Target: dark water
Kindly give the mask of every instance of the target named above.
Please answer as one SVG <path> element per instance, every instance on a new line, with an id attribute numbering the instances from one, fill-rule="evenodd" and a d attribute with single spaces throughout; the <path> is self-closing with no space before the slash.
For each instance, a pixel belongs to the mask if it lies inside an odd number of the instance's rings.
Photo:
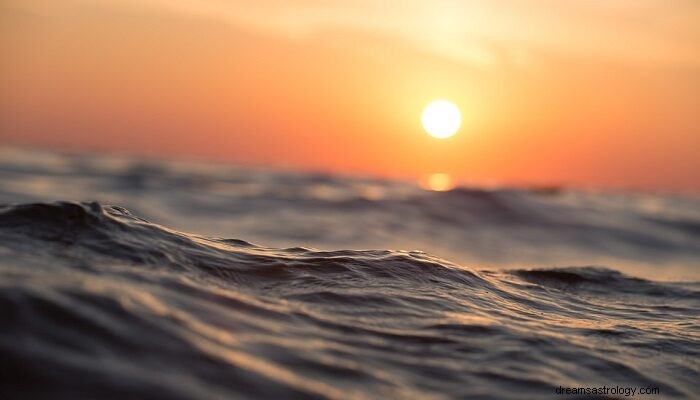
<path id="1" fill-rule="evenodd" d="M 461 188 L 447 193 L 428 192 L 408 183 L 216 166 L 4 150 L 0 161 L 0 216 L 0 399 L 229 399 L 242 398 L 421 399 L 626 398 L 558 395 L 556 387 L 600 387 L 659 388 L 660 395 L 635 395 L 639 398 L 700 398 L 700 203 L 695 198 L 644 194 Z"/>

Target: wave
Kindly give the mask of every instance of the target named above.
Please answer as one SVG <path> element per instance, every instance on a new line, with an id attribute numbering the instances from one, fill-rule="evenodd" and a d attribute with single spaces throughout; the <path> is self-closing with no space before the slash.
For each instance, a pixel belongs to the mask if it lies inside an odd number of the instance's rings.
<path id="1" fill-rule="evenodd" d="M 161 399 L 300 398 L 359 399 L 491 398 L 496 399 L 559 398 L 555 388 L 615 386 L 659 388 L 664 398 L 696 398 L 700 371 L 699 320 L 700 282 L 660 282 L 633 277 L 605 267 L 582 267 L 494 270 L 468 268 L 420 251 L 372 250 L 319 250 L 306 247 L 270 248 L 238 239 L 215 238 L 181 232 L 139 218 L 123 208 L 96 203 L 58 202 L 0 206 L 0 392 L 4 398 L 126 398 Z M 465 196 L 459 191 L 447 196 Z"/>
<path id="2" fill-rule="evenodd" d="M 36 203 L 65 199 L 75 201 L 93 199 L 103 204 L 120 204 L 138 215 L 180 231 L 194 232 L 204 237 L 241 237 L 249 241 L 276 247 L 312 247 L 331 251 L 341 248 L 419 249 L 463 265 L 485 268 L 509 268 L 581 265 L 605 265 L 630 275 L 655 280 L 700 280 L 700 203 L 697 197 L 657 193 L 595 191 L 553 187 L 531 188 L 494 188 L 460 187 L 444 192 L 425 191 L 413 182 L 313 173 L 247 168 L 227 165 L 139 159 L 85 154 L 64 154 L 0 148 L 0 204 Z"/>

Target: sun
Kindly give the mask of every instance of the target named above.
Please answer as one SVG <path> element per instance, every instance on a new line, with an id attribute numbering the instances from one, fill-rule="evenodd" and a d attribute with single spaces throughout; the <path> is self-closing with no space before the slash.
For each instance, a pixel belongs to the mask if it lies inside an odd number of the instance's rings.
<path id="1" fill-rule="evenodd" d="M 461 114 L 457 106 L 453 103 L 447 100 L 435 100 L 427 105 L 424 109 L 422 115 L 422 124 L 427 133 L 433 137 L 442 139 L 451 137 L 459 130 L 461 123 Z"/>

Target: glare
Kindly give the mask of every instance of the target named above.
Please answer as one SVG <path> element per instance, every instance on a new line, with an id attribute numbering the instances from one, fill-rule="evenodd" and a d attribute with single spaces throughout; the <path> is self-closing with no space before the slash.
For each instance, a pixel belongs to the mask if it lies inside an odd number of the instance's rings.
<path id="1" fill-rule="evenodd" d="M 446 191 L 450 190 L 454 188 L 455 184 L 452 178 L 449 174 L 443 173 L 432 173 L 427 179 L 422 186 L 426 189 L 434 191 Z"/>
<path id="2" fill-rule="evenodd" d="M 433 137 L 442 139 L 451 137 L 459 130 L 461 123 L 461 113 L 455 104 L 446 100 L 437 100 L 428 104 L 425 108 L 422 114 L 422 124 L 427 133 Z"/>

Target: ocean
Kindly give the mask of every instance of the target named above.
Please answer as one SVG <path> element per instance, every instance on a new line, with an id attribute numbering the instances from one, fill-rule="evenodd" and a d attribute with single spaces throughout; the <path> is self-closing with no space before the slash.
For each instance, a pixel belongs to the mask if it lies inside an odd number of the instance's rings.
<path id="1" fill-rule="evenodd" d="M 0 399 L 592 399 L 634 398 L 700 399 L 700 198 L 692 195 L 565 188 L 459 187 L 443 192 L 424 190 L 416 182 L 210 163 L 3 148 L 0 154 Z M 585 390 L 566 395 L 566 388 Z"/>

